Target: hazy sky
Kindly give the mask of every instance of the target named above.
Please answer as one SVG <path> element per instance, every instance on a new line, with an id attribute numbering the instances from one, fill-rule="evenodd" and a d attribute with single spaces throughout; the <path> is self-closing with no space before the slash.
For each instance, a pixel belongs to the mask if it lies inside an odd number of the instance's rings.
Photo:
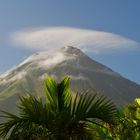
<path id="1" fill-rule="evenodd" d="M 94 59 L 108 66 L 122 75 L 127 78 L 140 84 L 140 44 L 139 46 L 140 38 L 140 1 L 138 0 L 70 0 L 11 0 L 1 0 L 0 3 L 0 73 L 2 73 L 14 66 L 20 63 L 24 59 L 29 56 L 34 52 L 38 50 L 44 50 L 45 45 L 50 49 L 70 42 L 73 45 L 81 46 L 82 49 L 87 51 L 87 55 L 88 54 Z"/>

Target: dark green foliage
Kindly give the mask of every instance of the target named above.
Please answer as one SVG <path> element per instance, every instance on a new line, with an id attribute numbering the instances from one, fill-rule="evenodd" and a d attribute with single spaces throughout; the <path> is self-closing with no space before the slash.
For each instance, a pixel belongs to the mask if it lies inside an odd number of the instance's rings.
<path id="1" fill-rule="evenodd" d="M 95 132 L 96 128 L 92 127 L 97 125 L 101 127 L 103 122 L 114 125 L 118 119 L 118 115 L 116 107 L 113 103 L 104 96 L 98 97 L 97 94 L 87 92 L 80 94 L 72 94 L 69 88 L 69 84 L 70 80 L 69 77 L 65 77 L 60 83 L 56 83 L 52 78 L 48 77 L 44 79 L 45 83 L 45 96 L 46 94 L 45 102 L 42 98 L 29 95 L 20 98 L 20 104 L 18 107 L 20 111 L 19 115 L 15 115 L 4 111 L 0 111 L 3 113 L 3 117 L 9 119 L 5 122 L 0 124 L 0 136 L 5 138 L 9 138 L 11 140 L 21 139 L 42 140 L 81 140 L 85 140 L 83 139 L 89 140 L 95 138 L 97 133 Z"/>

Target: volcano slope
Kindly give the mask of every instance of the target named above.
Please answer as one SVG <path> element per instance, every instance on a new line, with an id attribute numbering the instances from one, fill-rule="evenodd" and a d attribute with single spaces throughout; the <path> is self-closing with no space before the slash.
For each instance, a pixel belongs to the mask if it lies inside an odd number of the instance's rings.
<path id="1" fill-rule="evenodd" d="M 132 102 L 136 97 L 140 97 L 140 85 L 137 84 L 121 76 L 121 75 L 102 64 L 99 63 L 93 60 L 86 55 L 80 50 L 74 47 L 68 46 L 69 47 L 64 47 L 58 50 L 53 51 L 41 52 L 34 54 L 25 60 L 20 64 L 13 69 L 0 76 L 0 107 L 8 111 L 15 112 L 17 107 L 15 107 L 18 102 L 18 94 L 23 95 L 27 93 L 30 93 L 34 95 L 41 96 L 44 94 L 43 86 L 44 86 L 43 80 L 45 76 L 52 76 L 56 80 L 60 80 L 63 76 L 67 75 L 71 77 L 71 82 L 70 87 L 75 91 L 79 91 L 79 92 L 88 90 L 91 91 L 97 91 L 101 94 L 106 96 L 114 101 L 114 103 L 121 107 L 125 104 Z"/>

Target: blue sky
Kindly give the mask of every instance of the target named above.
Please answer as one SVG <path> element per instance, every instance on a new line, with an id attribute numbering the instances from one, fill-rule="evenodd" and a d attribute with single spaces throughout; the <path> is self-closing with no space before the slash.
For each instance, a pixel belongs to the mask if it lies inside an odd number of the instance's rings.
<path id="1" fill-rule="evenodd" d="M 96 31 L 120 35 L 121 36 L 130 39 L 139 43 L 140 41 L 140 27 L 139 29 L 140 21 L 140 15 L 139 17 L 140 9 L 140 1 L 136 0 L 124 0 L 126 1 L 118 0 L 81 0 L 72 0 L 68 1 L 64 0 L 19 0 L 6 0 L 8 1 L 2 0 L 0 3 L 0 72 L 2 73 L 14 66 L 20 63 L 25 58 L 37 50 L 32 47 L 29 50 L 28 47 L 24 47 L 25 43 L 20 43 L 16 44 L 11 41 L 11 37 L 15 32 L 20 33 L 26 30 L 28 35 L 28 30 L 32 30 L 35 31 L 41 28 L 41 30 L 51 27 L 68 27 Z M 125 77 L 140 84 L 140 73 L 139 75 L 140 65 L 139 63 L 140 59 L 140 45 L 139 48 L 135 50 L 132 44 L 132 49 L 127 48 L 114 49 L 111 53 L 109 48 L 106 49 L 105 53 L 101 52 L 102 53 L 95 53 L 92 51 L 88 54 L 94 59 L 108 66 L 114 70 L 118 72 Z"/>

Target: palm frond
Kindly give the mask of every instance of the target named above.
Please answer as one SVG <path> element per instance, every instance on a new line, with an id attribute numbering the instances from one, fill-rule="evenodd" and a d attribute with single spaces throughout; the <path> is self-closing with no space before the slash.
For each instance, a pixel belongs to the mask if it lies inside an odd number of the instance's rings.
<path id="1" fill-rule="evenodd" d="M 20 130 L 22 129 L 20 128 L 25 129 L 26 129 L 26 128 L 30 126 L 30 125 L 27 120 L 24 119 L 19 117 L 18 116 L 8 112 L 4 111 L 1 110 L 0 112 L 4 114 L 5 115 L 0 116 L 8 119 L 8 120 L 7 122 L 1 123 L 0 124 L 0 136 L 3 137 L 7 136 L 10 131 L 12 133 L 10 133 L 11 135 L 14 134 Z M 25 125 L 24 124 L 24 123 L 28 123 L 28 125 Z M 25 126 L 27 127 L 25 128 L 24 126 Z"/>
<path id="2" fill-rule="evenodd" d="M 74 121 L 82 120 L 85 121 L 89 119 L 99 119 L 105 122 L 109 123 L 113 123 L 113 121 L 117 120 L 117 109 L 113 102 L 112 101 L 107 99 L 106 97 L 102 96 L 101 97 L 96 94 L 94 94 L 86 92 L 79 96 L 80 95 L 75 96 L 75 97 L 71 103 L 71 110 L 72 108 L 71 115 L 75 117 Z"/>
<path id="3" fill-rule="evenodd" d="M 118 111 L 115 104 L 110 100 L 106 97 L 104 96 L 100 96 L 96 98 L 95 99 L 91 104 L 89 110 L 87 111 L 87 115 L 90 119 L 90 117 L 92 118 L 96 118 L 108 123 L 113 123 L 117 121 L 118 119 Z"/>
<path id="4" fill-rule="evenodd" d="M 28 97 L 19 97 L 20 99 L 20 103 L 18 107 L 19 107 L 20 111 L 20 116 L 23 118 L 25 118 L 34 122 L 38 122 L 42 120 L 40 118 L 38 121 L 38 116 L 41 116 L 42 119 L 42 115 L 44 112 L 43 113 L 44 109 L 44 105 L 41 99 L 42 98 L 37 98 L 31 95 L 26 96 Z"/>
<path id="5" fill-rule="evenodd" d="M 48 109 L 49 107 L 51 111 L 52 110 L 56 112 L 57 112 L 58 108 L 58 98 L 57 89 L 57 85 L 55 81 L 50 77 L 46 77 L 44 81 L 45 85 L 45 91 L 46 99 L 46 103 L 48 107 Z"/>
<path id="6" fill-rule="evenodd" d="M 25 97 L 19 97 L 20 99 L 20 105 L 19 103 L 18 107 L 20 111 L 18 116 L 8 112 L 4 111 L 0 111 L 0 112 L 4 114 L 0 116 L 6 119 L 8 119 L 7 122 L 1 123 L 0 124 L 0 135 L 1 137 L 5 137 L 8 133 L 9 132 L 10 132 L 10 136 L 15 135 L 16 135 L 17 132 L 23 133 L 29 129 L 31 128 L 34 123 L 37 124 L 45 126 L 48 121 L 49 123 L 49 120 L 47 119 L 51 118 L 49 110 L 47 110 L 46 106 L 42 101 L 40 98 L 37 98 L 31 95 L 29 95 Z"/>
<path id="7" fill-rule="evenodd" d="M 47 105 L 51 107 L 49 108 L 54 110 L 54 112 L 58 112 L 60 111 L 69 104 L 71 96 L 70 97 L 69 86 L 70 78 L 66 76 L 66 77 L 63 78 L 60 83 L 57 83 L 50 77 L 45 78 L 45 85 L 46 101 Z"/>
<path id="8" fill-rule="evenodd" d="M 59 112 L 63 110 L 69 105 L 71 98 L 69 86 L 70 78 L 66 76 L 66 78 L 65 76 L 61 82 L 57 84 L 58 99 Z"/>

